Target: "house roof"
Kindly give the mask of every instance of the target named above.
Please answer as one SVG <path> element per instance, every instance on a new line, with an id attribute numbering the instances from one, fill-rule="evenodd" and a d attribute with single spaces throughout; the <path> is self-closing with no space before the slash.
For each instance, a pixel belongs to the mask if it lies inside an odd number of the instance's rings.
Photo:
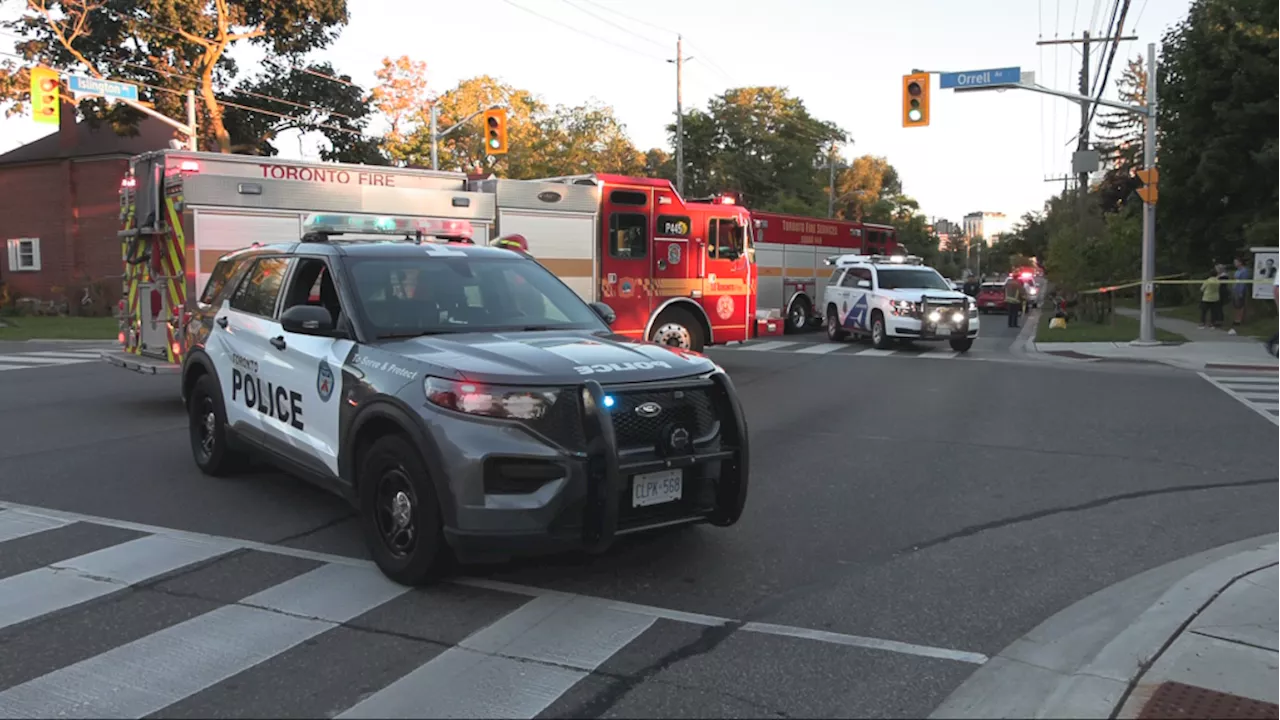
<path id="1" fill-rule="evenodd" d="M 174 129 L 155 118 L 147 117 L 139 123 L 137 136 L 119 136 L 106 124 L 94 129 L 85 122 L 72 124 L 65 121 L 59 130 L 1 155 L 0 166 L 16 164 L 107 156 L 117 156 L 128 157 L 151 151 L 167 148 L 170 139 L 174 137 Z M 63 132 L 71 132 L 74 136 L 71 142 L 62 142 L 59 135 Z"/>

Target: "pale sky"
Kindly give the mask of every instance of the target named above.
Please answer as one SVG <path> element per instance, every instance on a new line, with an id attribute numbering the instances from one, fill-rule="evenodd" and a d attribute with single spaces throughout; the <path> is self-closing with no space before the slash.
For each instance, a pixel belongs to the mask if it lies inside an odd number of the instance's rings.
<path id="1" fill-rule="evenodd" d="M 883 155 L 899 170 L 906 192 L 919 200 L 924 214 L 959 222 L 968 211 L 1004 212 L 1012 218 L 1041 207 L 1063 184 L 1044 180 L 1067 172 L 1080 117 L 1078 104 L 1021 90 L 956 94 L 933 83 L 930 127 L 901 128 L 901 76 L 915 69 L 954 71 L 1018 66 L 1034 73 L 1040 85 L 1074 92 L 1078 85 L 1079 45 L 1036 46 L 1036 40 L 1104 34 L 1114 0 L 809 0 L 716 2 L 695 0 L 348 0 L 351 22 L 334 45 L 317 55 L 369 86 L 382 57 L 405 55 L 427 62 L 432 92 L 446 91 L 462 79 L 486 73 L 539 95 L 549 104 L 578 104 L 591 98 L 612 105 L 639 149 L 666 145 L 664 127 L 675 115 L 675 92 L 675 32 L 683 33 L 685 50 L 684 103 L 704 109 L 708 98 L 734 86 L 783 85 L 803 100 L 813 116 L 841 124 L 855 141 L 843 151 L 845 159 L 864 154 Z M 1107 95 L 1114 98 L 1114 82 L 1125 63 L 1185 16 L 1191 0 L 1132 0 L 1123 31 L 1140 39 L 1121 43 L 1107 85 Z M 47 133 L 25 117 L 0 120 L 0 153 Z M 315 141 L 291 139 L 278 143 L 284 158 L 315 157 Z M 0 35 L 0 52 L 12 52 L 12 38 Z M 1090 72 L 1097 71 L 1100 46 L 1094 45 Z"/>

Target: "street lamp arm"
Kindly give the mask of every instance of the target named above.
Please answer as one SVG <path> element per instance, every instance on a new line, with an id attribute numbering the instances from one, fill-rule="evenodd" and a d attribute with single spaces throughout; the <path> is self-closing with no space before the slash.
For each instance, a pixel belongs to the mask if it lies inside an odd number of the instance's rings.
<path id="1" fill-rule="evenodd" d="M 1012 86 L 1018 88 L 1080 102 L 1087 102 L 1122 110 L 1143 116 L 1148 115 L 1148 107 L 1128 104 L 1103 98 L 1091 97 L 1063 91 L 1056 90 L 1036 84 L 1025 84 L 1019 83 Z"/>
<path id="2" fill-rule="evenodd" d="M 437 140 L 443 138 L 463 126 L 468 122 L 488 110 L 497 109 L 505 106 L 497 104 L 495 104 L 481 109 L 469 115 L 460 121 L 442 131 L 437 132 L 436 137 Z M 433 104 L 433 114 L 435 111 Z"/>

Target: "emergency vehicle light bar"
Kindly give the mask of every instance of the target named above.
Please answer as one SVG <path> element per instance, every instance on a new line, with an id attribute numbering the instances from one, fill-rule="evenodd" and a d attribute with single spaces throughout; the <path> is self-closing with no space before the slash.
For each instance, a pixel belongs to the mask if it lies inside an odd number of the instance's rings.
<path id="1" fill-rule="evenodd" d="M 307 216 L 303 222 L 303 234 L 319 233 L 332 234 L 420 235 L 470 240 L 474 234 L 471 222 L 466 220 L 445 220 L 433 218 L 424 218 L 385 216 L 329 214 L 314 213 Z"/>

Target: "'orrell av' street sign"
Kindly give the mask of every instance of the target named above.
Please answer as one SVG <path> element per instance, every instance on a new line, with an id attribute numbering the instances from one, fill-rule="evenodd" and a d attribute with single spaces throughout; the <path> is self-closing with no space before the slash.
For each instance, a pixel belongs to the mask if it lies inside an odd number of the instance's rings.
<path id="1" fill-rule="evenodd" d="M 138 86 L 126 83 L 76 75 L 67 75 L 68 89 L 74 93 L 85 95 L 94 95 L 137 102 L 138 96 Z"/>
<path id="2" fill-rule="evenodd" d="M 944 89 L 971 89 L 992 88 L 1020 83 L 1022 74 L 1020 67 L 1003 68 L 949 73 L 940 73 L 940 81 L 939 88 Z"/>

